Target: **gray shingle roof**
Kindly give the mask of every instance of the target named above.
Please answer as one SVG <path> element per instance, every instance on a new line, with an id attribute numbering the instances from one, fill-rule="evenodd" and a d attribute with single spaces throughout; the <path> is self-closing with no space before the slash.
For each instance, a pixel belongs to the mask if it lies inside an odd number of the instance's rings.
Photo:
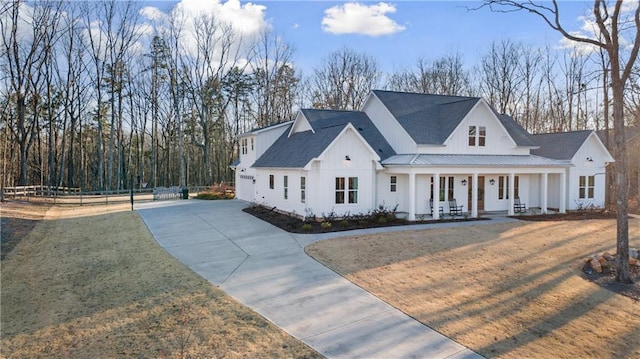
<path id="1" fill-rule="evenodd" d="M 352 111 L 317 110 L 306 109 L 301 111 L 314 130 L 293 133 L 290 138 L 288 129 L 251 167 L 268 167 L 301 168 L 305 166 L 314 158 L 318 157 L 347 125 L 351 123 L 382 160 L 395 154 L 393 149 L 364 112 Z"/>
<path id="2" fill-rule="evenodd" d="M 593 132 L 590 130 L 586 130 L 582 131 L 564 132 L 541 134 L 536 134 L 531 136 L 532 140 L 541 148 L 531 150 L 531 154 L 558 160 L 571 160 L 588 137 Z"/>
<path id="3" fill-rule="evenodd" d="M 520 125 L 510 116 L 505 114 L 498 114 L 494 109 L 494 112 L 511 137 L 516 143 L 519 146 L 532 147 L 536 146 L 535 142 L 531 139 L 531 135 Z"/>
<path id="4" fill-rule="evenodd" d="M 425 144 L 440 145 L 445 141 L 466 115 L 480 99 L 476 97 L 468 97 L 436 95 L 375 90 L 373 92 L 380 100 L 417 144 Z"/>
<path id="5" fill-rule="evenodd" d="M 481 99 L 477 97 L 451 96 L 374 90 L 373 92 L 387 108 L 417 144 L 428 145 L 442 145 L 469 112 Z M 535 146 L 529 138 L 529 134 L 509 116 L 496 114 L 501 122 L 518 146 Z"/>
<path id="6" fill-rule="evenodd" d="M 406 165 L 429 166 L 447 166 L 454 167 L 459 166 L 470 167 L 510 167 L 514 166 L 521 167 L 539 166 L 562 167 L 567 167 L 567 162 L 531 155 L 462 155 L 440 154 L 402 154 L 391 157 L 381 162 L 384 165 Z"/>

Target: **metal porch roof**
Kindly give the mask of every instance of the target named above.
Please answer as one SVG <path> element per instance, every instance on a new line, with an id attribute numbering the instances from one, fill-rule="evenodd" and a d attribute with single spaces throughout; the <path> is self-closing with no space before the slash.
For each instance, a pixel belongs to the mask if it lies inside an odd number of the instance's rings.
<path id="1" fill-rule="evenodd" d="M 566 167 L 570 165 L 568 162 L 551 159 L 533 155 L 465 155 L 443 154 L 402 154 L 392 156 L 382 161 L 382 165 L 430 166 L 460 167 L 464 166 L 479 167 Z"/>

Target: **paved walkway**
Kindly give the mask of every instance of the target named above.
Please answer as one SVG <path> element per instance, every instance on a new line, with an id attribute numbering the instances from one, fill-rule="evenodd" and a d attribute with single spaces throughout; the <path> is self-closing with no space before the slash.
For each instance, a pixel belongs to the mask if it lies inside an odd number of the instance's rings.
<path id="1" fill-rule="evenodd" d="M 240 201 L 189 201 L 158 202 L 135 205 L 138 211 L 159 244 L 180 261 L 243 304 L 251 308 L 275 324 L 329 358 L 482 358 L 481 356 L 413 319 L 318 263 L 304 253 L 303 247 L 317 240 L 347 235 L 343 232 L 318 235 L 304 235 L 290 234 L 241 211 L 247 203 Z M 449 223 L 411 226 L 415 228 L 453 225 Z M 348 234 L 381 232 L 377 229 L 352 231 Z M 382 231 L 396 231 L 404 228 L 391 227 Z"/>

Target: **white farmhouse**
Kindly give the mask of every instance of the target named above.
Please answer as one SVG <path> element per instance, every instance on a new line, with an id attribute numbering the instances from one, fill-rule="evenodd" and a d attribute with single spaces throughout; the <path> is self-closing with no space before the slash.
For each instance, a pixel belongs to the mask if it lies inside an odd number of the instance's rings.
<path id="1" fill-rule="evenodd" d="M 240 138 L 239 159 L 234 163 L 237 198 L 300 216 L 334 213 L 338 215 L 365 213 L 381 205 L 406 213 L 410 221 L 428 214 L 436 219 L 445 214 L 454 213 L 454 205 L 461 206 L 463 212 L 474 218 L 484 211 L 505 211 L 512 215 L 518 203 L 546 212 L 551 209 L 561 212 L 580 208 L 604 205 L 605 166 L 614 160 L 593 131 L 531 135 L 507 115 L 499 115 L 482 98 L 405 93 L 375 90 L 368 97 L 361 111 L 301 110 L 293 121 L 245 133 Z"/>

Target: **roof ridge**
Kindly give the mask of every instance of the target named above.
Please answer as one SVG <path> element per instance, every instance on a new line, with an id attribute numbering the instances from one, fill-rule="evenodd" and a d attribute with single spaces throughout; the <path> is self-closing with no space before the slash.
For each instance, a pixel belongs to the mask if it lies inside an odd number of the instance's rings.
<path id="1" fill-rule="evenodd" d="M 385 90 L 375 89 L 377 90 L 372 90 L 372 92 L 381 92 L 398 94 L 415 95 L 425 96 L 444 97 L 453 97 L 462 98 L 467 100 L 472 99 L 481 99 L 481 97 L 469 96 L 456 95 L 440 94 L 431 93 L 413 92 L 399 91 L 389 90 Z"/>

